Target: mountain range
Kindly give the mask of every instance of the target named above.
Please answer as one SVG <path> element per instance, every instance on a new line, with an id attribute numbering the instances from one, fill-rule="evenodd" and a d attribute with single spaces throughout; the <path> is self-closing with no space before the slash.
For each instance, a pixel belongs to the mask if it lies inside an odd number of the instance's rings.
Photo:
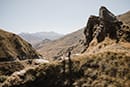
<path id="1" fill-rule="evenodd" d="M 35 45 L 39 43 L 44 41 L 46 39 L 50 40 L 54 40 L 59 38 L 63 36 L 63 34 L 61 34 L 53 32 L 37 32 L 35 33 L 20 33 L 19 36 L 20 36 L 31 44 L 35 47 Z"/>

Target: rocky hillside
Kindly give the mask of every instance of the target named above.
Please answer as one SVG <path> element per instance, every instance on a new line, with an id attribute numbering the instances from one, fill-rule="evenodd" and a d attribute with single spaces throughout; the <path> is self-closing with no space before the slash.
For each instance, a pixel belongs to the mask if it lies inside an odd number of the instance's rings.
<path id="1" fill-rule="evenodd" d="M 13 33 L 8 32 L 1 29 L 0 30 L 0 87 L 1 87 L 1 82 L 2 82 L 9 76 L 14 72 L 24 69 L 26 66 L 26 68 L 36 62 L 37 64 L 38 62 L 36 61 L 40 61 L 38 59 L 42 57 L 42 55 L 41 57 L 32 46 L 32 45 L 27 42 L 17 35 Z"/>
<path id="2" fill-rule="evenodd" d="M 37 44 L 44 42 L 42 41 L 46 39 L 53 40 L 58 39 L 64 35 L 58 33 L 52 32 L 37 32 L 35 33 L 20 33 L 19 35 L 24 39 L 30 43 L 31 43 L 34 48 Z"/>
<path id="3" fill-rule="evenodd" d="M 17 35 L 9 32 L 3 31 L 5 30 L 0 29 L 0 62 L 3 61 L 10 61 L 19 60 L 32 59 L 39 58 L 39 55 L 31 45 L 32 44 L 30 44 Z"/>
<path id="4" fill-rule="evenodd" d="M 101 7 L 99 11 L 99 16 L 90 16 L 86 27 L 81 31 L 84 31 L 85 41 L 84 39 L 80 46 L 82 46 L 86 47 L 83 52 L 83 53 L 76 56 L 71 55 L 71 53 L 75 48 L 71 47 L 66 51 L 69 53 L 68 56 L 62 56 L 63 59 L 59 61 L 55 61 L 44 64 L 30 68 L 25 69 L 18 72 L 15 72 L 4 81 L 1 85 L 3 87 L 129 87 L 130 85 L 130 35 L 130 29 L 128 25 L 121 21 L 117 19 L 115 15 L 110 12 L 107 8 L 103 7 Z M 76 33 L 78 32 L 73 32 Z"/>

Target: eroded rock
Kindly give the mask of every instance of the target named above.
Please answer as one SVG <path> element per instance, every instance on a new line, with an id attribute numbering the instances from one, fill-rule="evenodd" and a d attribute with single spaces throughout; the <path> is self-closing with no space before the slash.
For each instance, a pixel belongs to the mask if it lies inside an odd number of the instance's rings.
<path id="1" fill-rule="evenodd" d="M 91 16 L 89 17 L 87 25 L 84 30 L 85 40 L 85 45 L 88 45 L 89 47 L 89 43 L 95 38 L 96 38 L 98 42 L 102 42 L 105 38 L 106 37 L 108 37 L 117 41 L 118 42 L 120 38 L 118 31 L 120 31 L 123 23 L 117 19 L 115 15 L 109 11 L 106 7 L 102 6 L 99 10 L 99 16 Z"/>

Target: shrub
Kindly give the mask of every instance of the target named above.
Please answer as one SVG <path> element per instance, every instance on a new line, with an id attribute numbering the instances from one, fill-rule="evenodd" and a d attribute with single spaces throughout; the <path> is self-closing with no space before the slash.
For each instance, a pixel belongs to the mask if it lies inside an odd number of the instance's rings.
<path id="1" fill-rule="evenodd" d="M 7 76 L 3 75 L 1 76 L 0 77 L 0 83 L 4 82 L 7 78 Z"/>

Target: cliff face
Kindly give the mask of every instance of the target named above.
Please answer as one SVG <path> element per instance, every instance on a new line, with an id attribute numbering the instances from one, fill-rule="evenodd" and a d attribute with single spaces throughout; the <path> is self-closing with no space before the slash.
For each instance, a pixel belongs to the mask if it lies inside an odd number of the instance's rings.
<path id="1" fill-rule="evenodd" d="M 15 34 L 11 33 L 5 31 L 0 29 L 0 62 L 9 61 L 19 60 L 32 59 L 39 58 L 39 54 L 34 50 L 30 44 L 22 39 L 22 38 Z"/>
<path id="2" fill-rule="evenodd" d="M 90 42 L 95 38 L 96 38 L 98 43 L 104 41 L 105 38 L 107 37 L 113 40 L 117 40 L 115 41 L 118 42 L 122 40 L 123 39 L 125 41 L 129 42 L 130 40 L 130 31 L 129 26 L 127 26 L 117 19 L 115 15 L 110 12 L 107 8 L 103 7 L 101 7 L 99 11 L 99 15 L 98 17 L 96 16 L 91 16 L 89 17 L 87 25 L 85 29 L 84 28 L 85 41 L 86 39 L 85 44 L 86 45 L 88 45 L 89 47 Z"/>
<path id="3" fill-rule="evenodd" d="M 84 52 L 89 53 L 95 53 L 106 50 L 113 49 L 117 47 L 117 46 L 123 49 L 121 45 L 121 44 L 125 43 L 129 43 L 130 41 L 130 29 L 129 25 L 126 24 L 122 21 L 118 19 L 117 18 L 117 17 L 106 8 L 105 7 L 101 7 L 99 11 L 99 16 L 91 16 L 89 17 L 87 25 L 84 30 L 85 41 L 84 45 L 86 46 L 86 50 L 85 48 Z M 116 48 L 115 51 L 117 50 Z"/>

